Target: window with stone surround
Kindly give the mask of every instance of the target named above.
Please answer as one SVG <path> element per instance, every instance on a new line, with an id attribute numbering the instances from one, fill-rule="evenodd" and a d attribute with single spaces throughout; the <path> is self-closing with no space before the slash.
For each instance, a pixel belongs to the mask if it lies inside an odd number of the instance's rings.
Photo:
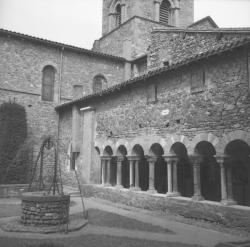
<path id="1" fill-rule="evenodd" d="M 149 84 L 148 86 L 147 84 L 146 91 L 147 103 L 155 103 L 157 100 L 157 84 Z"/>
<path id="2" fill-rule="evenodd" d="M 160 23 L 163 24 L 168 25 L 170 20 L 170 13 L 171 3 L 170 5 L 169 1 L 165 0 L 163 0 L 160 6 Z"/>
<path id="3" fill-rule="evenodd" d="M 54 89 L 55 73 L 55 69 L 53 66 L 49 65 L 46 65 L 43 70 L 42 87 L 42 100 L 47 101 L 53 101 L 54 99 Z"/>
<path id="4" fill-rule="evenodd" d="M 98 75 L 94 77 L 93 84 L 93 93 L 96 93 L 101 91 L 107 87 L 107 82 L 106 78 L 102 75 Z"/>
<path id="5" fill-rule="evenodd" d="M 196 93 L 204 91 L 204 90 L 206 75 L 205 67 L 198 65 L 197 65 L 193 67 L 191 71 L 191 93 Z"/>

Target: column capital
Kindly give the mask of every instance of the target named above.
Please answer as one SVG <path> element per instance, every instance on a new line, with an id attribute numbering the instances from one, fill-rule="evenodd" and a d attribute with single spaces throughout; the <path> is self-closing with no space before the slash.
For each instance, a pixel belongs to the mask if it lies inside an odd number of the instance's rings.
<path id="1" fill-rule="evenodd" d="M 157 161 L 158 157 L 156 156 L 148 156 L 147 159 L 148 162 L 151 163 L 155 163 Z"/>
<path id="2" fill-rule="evenodd" d="M 203 157 L 203 156 L 199 154 L 193 154 L 189 156 L 189 158 L 193 164 L 194 165 L 200 165 L 201 161 L 202 163 Z"/>
<path id="3" fill-rule="evenodd" d="M 106 160 L 107 161 L 111 160 L 112 157 L 110 156 L 101 156 L 101 158 L 100 156 L 101 160 Z"/>
<path id="4" fill-rule="evenodd" d="M 163 156 L 164 160 L 168 163 L 169 162 L 177 162 L 179 159 L 177 155 L 166 155 L 168 156 Z"/>
<path id="5" fill-rule="evenodd" d="M 219 165 L 223 165 L 224 163 L 225 162 L 229 160 L 231 158 L 229 157 L 231 156 L 227 155 L 221 154 L 223 155 L 214 155 L 214 157 Z"/>
<path id="6" fill-rule="evenodd" d="M 123 162 L 124 160 L 124 156 L 117 156 L 117 162 Z"/>
<path id="7" fill-rule="evenodd" d="M 127 156 L 127 159 L 130 161 L 139 161 L 141 158 L 137 156 Z"/>

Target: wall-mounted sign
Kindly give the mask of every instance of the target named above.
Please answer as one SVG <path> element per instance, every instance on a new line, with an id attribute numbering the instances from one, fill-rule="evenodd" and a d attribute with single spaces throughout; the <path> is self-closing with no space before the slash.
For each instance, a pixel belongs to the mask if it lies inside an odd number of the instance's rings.
<path id="1" fill-rule="evenodd" d="M 166 110 L 162 110 L 161 115 L 164 116 L 169 115 L 170 111 L 169 109 L 164 109 Z"/>

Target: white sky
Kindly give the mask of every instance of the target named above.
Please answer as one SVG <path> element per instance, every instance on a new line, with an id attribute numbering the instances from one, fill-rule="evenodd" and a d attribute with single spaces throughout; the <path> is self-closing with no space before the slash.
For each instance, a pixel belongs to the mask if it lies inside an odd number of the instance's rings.
<path id="1" fill-rule="evenodd" d="M 93 41 L 101 36 L 101 32 L 102 0 L 0 0 L 0 28 L 3 28 L 39 37 L 90 49 L 92 47 Z M 250 27 L 250 0 L 195 0 L 195 21 L 204 17 L 210 15 L 220 27 Z"/>

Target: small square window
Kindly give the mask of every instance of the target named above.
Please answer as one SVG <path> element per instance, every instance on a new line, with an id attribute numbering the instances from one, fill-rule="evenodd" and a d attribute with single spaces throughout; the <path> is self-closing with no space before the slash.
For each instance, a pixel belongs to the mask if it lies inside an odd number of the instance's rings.
<path id="1" fill-rule="evenodd" d="M 157 101 L 157 85 L 155 84 L 151 84 L 149 85 L 148 85 L 146 89 L 147 99 L 147 103 L 153 103 Z"/>
<path id="2" fill-rule="evenodd" d="M 191 93 L 196 93 L 204 91 L 205 82 L 206 76 L 205 72 L 205 68 L 198 66 L 197 66 L 193 68 L 191 72 Z"/>

